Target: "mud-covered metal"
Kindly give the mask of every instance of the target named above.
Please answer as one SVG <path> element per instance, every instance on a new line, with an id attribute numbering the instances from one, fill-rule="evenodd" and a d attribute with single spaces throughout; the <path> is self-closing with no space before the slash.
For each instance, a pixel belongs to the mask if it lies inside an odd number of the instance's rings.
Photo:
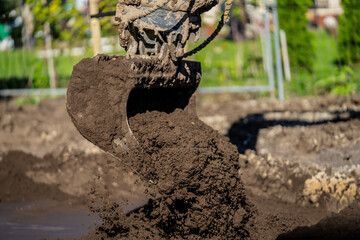
<path id="1" fill-rule="evenodd" d="M 180 57 L 184 55 L 184 47 L 191 34 L 195 34 L 195 41 L 199 40 L 199 32 L 201 25 L 201 14 L 209 10 L 218 3 L 218 0 L 124 0 L 119 0 L 116 11 L 116 16 L 112 18 L 112 23 L 119 26 L 119 31 L 120 45 L 126 49 L 128 58 L 132 58 L 138 56 L 145 58 L 150 57 L 157 57 L 164 61 L 171 60 L 175 61 Z"/>
<path id="2" fill-rule="evenodd" d="M 170 64 L 164 65 L 160 59 L 142 59 L 138 58 L 130 59 L 120 56 L 99 55 L 91 59 L 87 58 L 75 65 L 67 91 L 67 110 L 74 124 L 80 133 L 89 141 L 120 159 L 122 155 L 133 153 L 141 150 L 129 126 L 128 119 L 140 113 L 151 111 L 172 112 L 177 108 L 183 109 L 196 118 L 196 108 L 195 93 L 201 78 L 201 67 L 199 62 L 181 61 L 178 66 Z"/>

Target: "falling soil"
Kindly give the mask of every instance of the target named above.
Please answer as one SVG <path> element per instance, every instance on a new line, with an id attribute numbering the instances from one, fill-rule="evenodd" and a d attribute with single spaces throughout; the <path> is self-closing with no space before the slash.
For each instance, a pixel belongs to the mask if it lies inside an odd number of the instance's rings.
<path id="1" fill-rule="evenodd" d="M 239 167 L 236 147 L 229 143 L 227 138 L 222 136 L 195 117 L 191 117 L 183 110 L 177 109 L 170 114 L 154 111 L 136 115 L 129 120 L 130 126 L 139 142 L 143 152 L 132 159 L 132 169 L 151 185 L 158 193 L 156 197 L 149 200 L 147 204 L 126 215 L 122 212 L 118 202 L 108 203 L 95 210 L 99 212 L 104 221 L 96 230 L 85 237 L 87 238 L 95 237 L 112 238 L 127 237 L 131 239 L 159 238 L 168 239 L 202 239 L 206 238 L 217 239 L 224 239 L 245 238 L 249 236 L 248 227 L 249 220 L 253 214 L 253 209 L 246 199 L 243 185 L 238 174 Z"/>
<path id="2" fill-rule="evenodd" d="M 154 238 L 174 239 L 183 238 L 213 238 L 221 239 L 228 238 L 249 237 L 247 226 L 254 212 L 245 197 L 243 184 L 238 173 L 239 169 L 238 154 L 236 147 L 226 138 L 199 120 L 195 110 L 195 91 L 201 78 L 201 70 L 199 62 L 179 61 L 173 66 L 149 59 L 136 59 L 128 60 L 124 57 L 100 55 L 92 59 L 85 59 L 75 66 L 67 93 L 67 109 L 76 127 L 83 136 L 107 152 L 118 158 L 122 166 L 130 169 L 141 179 L 149 199 L 142 206 L 127 214 L 123 213 L 124 204 L 119 199 L 113 198 L 107 189 L 96 187 L 96 180 L 92 193 L 92 211 L 98 212 L 103 221 L 96 231 L 94 237 L 111 238 L 127 237 L 131 239 Z"/>

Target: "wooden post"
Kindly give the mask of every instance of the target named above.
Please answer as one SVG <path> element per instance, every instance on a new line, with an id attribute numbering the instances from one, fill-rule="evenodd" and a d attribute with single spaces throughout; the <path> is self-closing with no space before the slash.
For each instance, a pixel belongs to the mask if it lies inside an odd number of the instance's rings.
<path id="1" fill-rule="evenodd" d="M 100 20 L 97 18 L 91 18 L 91 33 L 93 45 L 93 48 L 94 56 L 101 53 L 101 35 Z M 91 15 L 95 15 L 99 13 L 98 4 L 98 0 L 89 0 L 90 13 L 90 17 Z"/>
<path id="2" fill-rule="evenodd" d="M 49 78 L 49 82 L 50 88 L 56 88 L 56 72 L 54 64 L 52 46 L 52 38 L 51 33 L 50 22 L 47 20 L 44 24 L 44 30 L 43 28 L 44 34 L 44 43 L 45 53 L 45 57 L 47 61 L 47 65 Z M 44 0 L 42 0 L 42 2 L 46 7 L 50 7 L 47 5 L 49 5 L 48 1 Z"/>
<path id="3" fill-rule="evenodd" d="M 56 88 L 56 76 L 54 62 L 53 58 L 52 43 L 51 45 L 52 39 L 51 34 L 50 25 L 49 21 L 46 21 L 44 25 L 44 29 L 45 47 L 45 55 L 47 60 L 47 64 L 49 77 L 50 83 L 49 82 L 50 88 Z"/>
<path id="4" fill-rule="evenodd" d="M 284 30 L 280 30 L 280 38 L 281 42 L 282 54 L 284 66 L 285 79 L 288 81 L 291 81 L 291 73 L 289 60 L 288 51 L 287 45 L 286 34 Z"/>

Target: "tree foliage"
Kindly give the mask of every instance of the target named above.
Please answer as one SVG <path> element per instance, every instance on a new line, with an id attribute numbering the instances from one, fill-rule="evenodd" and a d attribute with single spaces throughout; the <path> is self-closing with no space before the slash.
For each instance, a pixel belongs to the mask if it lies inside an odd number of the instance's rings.
<path id="1" fill-rule="evenodd" d="M 279 20 L 280 28 L 286 32 L 287 38 L 288 49 L 290 62 L 292 69 L 297 68 L 306 70 L 310 72 L 314 71 L 313 70 L 314 54 L 313 43 L 312 45 L 313 36 L 307 27 L 307 21 L 306 14 L 308 7 L 312 5 L 312 1 L 308 0 L 278 0 L 278 8 Z"/>
<path id="2" fill-rule="evenodd" d="M 44 0 L 27 0 L 27 2 L 30 6 L 34 15 L 35 25 L 35 35 L 38 44 L 42 44 L 43 31 L 45 22 L 48 21 L 51 27 L 51 34 L 56 45 L 60 41 L 76 42 L 76 40 L 80 40 L 84 38 L 89 27 L 86 17 L 77 10 L 75 6 L 74 0 L 65 1 L 61 0 L 51 0 L 48 4 L 44 4 Z"/>
<path id="3" fill-rule="evenodd" d="M 15 9 L 21 4 L 22 0 L 0 0 L 0 23 L 8 23 L 13 21 L 14 20 L 14 16 L 10 16 L 10 12 Z"/>
<path id="4" fill-rule="evenodd" d="M 5 24 L 9 30 L 11 37 L 14 41 L 15 46 L 21 46 L 22 44 L 22 23 L 18 17 L 21 13 L 21 5 L 23 4 L 23 0 L 0 0 L 0 24 Z M 15 20 L 17 19 L 18 21 Z"/>
<path id="5" fill-rule="evenodd" d="M 360 0 L 342 0 L 341 3 L 344 10 L 344 14 L 340 17 L 339 36 L 339 49 L 341 60 L 348 64 L 354 64 L 360 62 Z"/>
<path id="6" fill-rule="evenodd" d="M 75 0 L 55 0 L 47 1 L 50 3 L 45 5 L 43 0 L 25 0 L 30 5 L 35 19 L 35 36 L 39 45 L 42 44 L 42 33 L 45 22 L 49 21 L 51 28 L 51 34 L 55 43 L 64 42 L 68 42 L 73 43 L 89 37 L 90 31 L 90 19 L 88 15 L 80 12 L 75 6 Z M 117 36 L 117 28 L 111 25 L 110 17 L 105 17 L 100 19 L 102 32 L 102 36 Z M 99 2 L 99 11 L 102 12 L 115 11 L 118 0 L 103 0 Z"/>

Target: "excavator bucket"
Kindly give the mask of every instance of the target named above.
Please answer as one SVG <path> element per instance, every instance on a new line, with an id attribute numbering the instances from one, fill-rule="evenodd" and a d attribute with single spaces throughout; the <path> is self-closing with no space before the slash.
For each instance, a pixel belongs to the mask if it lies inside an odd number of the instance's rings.
<path id="1" fill-rule="evenodd" d="M 201 68 L 200 63 L 188 61 L 181 61 L 177 65 L 171 64 L 167 65 L 161 64 L 161 60 L 135 58 L 130 60 L 120 56 L 114 56 L 98 55 L 97 57 L 84 59 L 74 67 L 71 79 L 67 92 L 67 110 L 73 122 L 81 134 L 91 142 L 106 151 L 119 158 L 125 154 L 132 154 L 140 150 L 137 141 L 132 133 L 128 119 L 139 113 L 156 110 L 169 113 L 178 108 L 183 109 L 196 116 L 195 101 L 195 92 L 201 79 Z"/>
<path id="2" fill-rule="evenodd" d="M 75 66 L 72 75 L 67 94 L 67 110 L 79 132 L 87 139 L 104 150 L 119 158 L 125 154 L 133 154 L 141 149 L 129 126 L 129 119 L 137 114 L 155 110 L 169 113 L 178 108 L 183 109 L 196 117 L 195 102 L 195 93 L 201 78 L 201 67 L 199 62 L 183 61 L 184 47 L 191 33 L 198 35 L 201 24 L 200 14 L 208 10 L 218 3 L 218 0 L 120 0 L 117 5 L 116 14 L 112 19 L 112 23 L 119 26 L 119 35 L 120 45 L 127 50 L 127 56 L 117 56 L 99 55 L 92 59 L 85 59 Z"/>

